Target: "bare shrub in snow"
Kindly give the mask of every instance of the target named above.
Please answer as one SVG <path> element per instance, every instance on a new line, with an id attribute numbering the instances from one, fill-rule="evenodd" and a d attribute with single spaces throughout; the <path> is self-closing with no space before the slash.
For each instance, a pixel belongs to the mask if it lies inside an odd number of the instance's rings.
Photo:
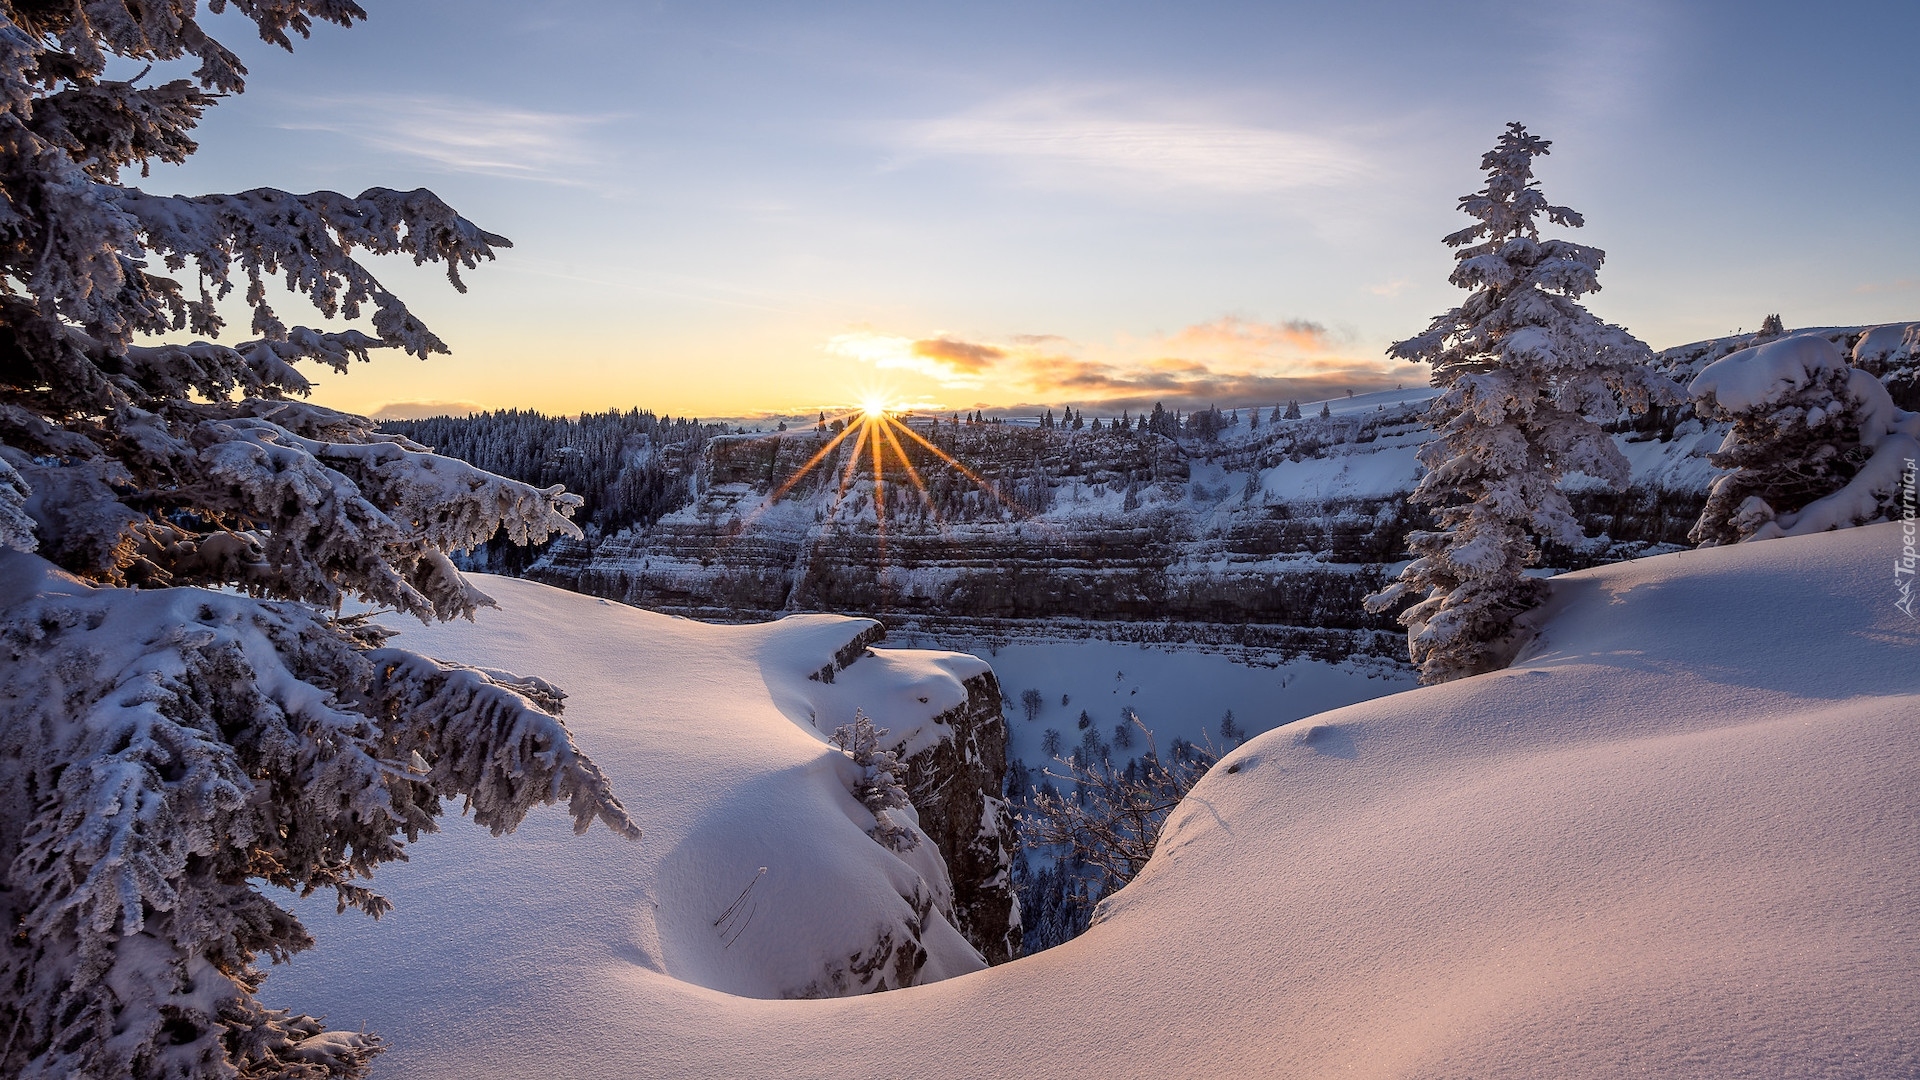
<path id="1" fill-rule="evenodd" d="M 1536 537 L 1577 548 L 1587 541 L 1558 483 L 1570 473 L 1584 473 L 1619 489 L 1628 481 L 1628 462 L 1592 417 L 1614 417 L 1623 405 L 1635 412 L 1679 398 L 1675 386 L 1648 367 L 1652 351 L 1623 328 L 1597 320 L 1577 299 L 1598 289 L 1601 249 L 1539 237 L 1538 216 L 1568 228 L 1584 225 L 1578 212 L 1548 204 L 1533 178 L 1532 161 L 1551 145 L 1514 122 L 1482 160 L 1488 184 L 1459 203 L 1478 222 L 1443 239 L 1458 260 L 1450 281 L 1471 293 L 1461 305 L 1435 318 L 1424 333 L 1391 346 L 1390 356 L 1433 365 L 1432 383 L 1441 389 L 1427 415 L 1438 436 L 1417 454 L 1426 470 L 1412 498 L 1434 510 L 1440 528 L 1410 534 L 1412 560 L 1396 583 L 1367 599 L 1368 610 L 1385 611 L 1413 598 L 1398 619 L 1408 630 L 1411 657 L 1428 683 L 1444 681 L 1498 667 L 1515 616 L 1538 603 L 1544 586 L 1524 573 L 1537 556 Z"/>
<path id="2" fill-rule="evenodd" d="M 1032 687 L 1022 692 L 1020 699 L 1025 715 L 1025 719 L 1029 722 L 1035 721 L 1044 705 L 1044 700 L 1040 691 Z"/>
<path id="3" fill-rule="evenodd" d="M 425 356 L 446 348 L 356 257 L 390 253 L 445 265 L 451 283 L 507 242 L 473 226 L 427 190 L 158 196 L 119 183 L 125 167 L 185 160 L 203 110 L 244 86 L 240 60 L 202 29 L 188 0 L 135 3 L 0 5 L 0 544 L 0 858 L 0 917 L 8 931 L 0 962 L 0 1074 L 21 1077 L 357 1076 L 365 1072 L 380 1040 L 260 1005 L 258 957 L 283 960 L 313 944 L 305 927 L 257 887 L 333 891 L 339 906 L 378 915 L 390 906 L 365 881 L 434 824 L 451 797 L 497 833 L 512 830 L 532 806 L 565 800 L 579 830 L 595 821 L 638 835 L 605 779 L 555 717 L 562 694 L 545 683 L 440 663 L 384 645 L 385 631 L 332 613 L 354 597 L 430 620 L 466 616 L 491 602 L 456 573 L 448 556 L 504 533 L 523 544 L 573 529 L 574 497 L 497 477 L 375 429 L 371 421 L 292 400 L 310 391 L 301 361 L 343 371 L 379 347 Z M 365 15 L 351 0 L 276 0 L 233 5 L 271 43 L 287 46 L 317 18 L 345 25 Z M 365 317 L 373 333 L 287 326 L 269 300 L 273 278 L 329 316 Z M 216 337 L 224 325 L 218 302 L 240 285 L 255 339 L 234 345 L 136 342 L 170 332 Z M 113 56 L 139 63 L 197 60 L 193 77 L 147 86 L 102 77 Z"/>
<path id="4" fill-rule="evenodd" d="M 1034 787 L 1026 809 L 1017 816 L 1023 844 L 1029 848 L 1059 847 L 1091 874 L 1087 896 L 1093 900 L 1114 894 L 1141 871 L 1153 854 L 1168 814 L 1217 760 L 1217 754 L 1177 739 L 1167 760 L 1159 756 L 1150 731 L 1135 716 L 1128 719 L 1147 737 L 1148 753 L 1117 767 L 1106 752 L 1073 754 L 1046 769 L 1046 777 L 1071 783 L 1072 792 L 1064 794 L 1051 784 Z"/>
<path id="5" fill-rule="evenodd" d="M 1710 462 L 1730 472 L 1716 479 L 1690 538 L 1703 547 L 1861 525 L 1895 515 L 1903 463 L 1920 456 L 1920 415 L 1898 411 L 1882 382 L 1869 372 L 1850 366 L 1843 352 L 1824 336 L 1806 335 L 1775 340 L 1731 354 L 1705 367 L 1689 386 L 1699 414 L 1733 424 Z"/>

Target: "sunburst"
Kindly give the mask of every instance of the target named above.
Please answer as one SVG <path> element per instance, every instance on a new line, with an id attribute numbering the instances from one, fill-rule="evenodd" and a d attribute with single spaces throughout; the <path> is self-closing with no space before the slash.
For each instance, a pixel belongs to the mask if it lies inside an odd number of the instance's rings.
<path id="1" fill-rule="evenodd" d="M 919 469 L 915 466 L 908 451 L 908 441 L 961 475 L 990 497 L 1021 517 L 1032 517 L 1031 511 L 1002 497 L 996 487 L 945 450 L 912 428 L 905 418 L 910 412 L 879 395 L 866 395 L 859 405 L 822 420 L 822 429 L 839 428 L 804 463 L 774 489 L 755 512 L 755 516 L 772 506 L 832 457 L 851 438 L 853 447 L 845 454 L 828 514 L 835 516 L 864 463 L 870 471 L 874 488 L 872 499 L 880 558 L 884 562 L 887 533 L 886 506 L 887 468 L 897 464 L 897 476 L 902 473 L 936 522 L 940 522 L 940 512 Z"/>

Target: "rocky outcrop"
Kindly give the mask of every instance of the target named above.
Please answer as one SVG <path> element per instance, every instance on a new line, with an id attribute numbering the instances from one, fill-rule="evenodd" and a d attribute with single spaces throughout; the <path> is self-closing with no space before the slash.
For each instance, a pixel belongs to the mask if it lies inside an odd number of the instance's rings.
<path id="1" fill-rule="evenodd" d="M 942 912 L 991 965 L 1018 957 L 1022 938 L 1019 906 L 1009 871 L 1019 843 L 1003 794 L 1008 770 L 1007 733 L 999 684 L 991 669 L 962 680 L 968 697 L 960 705 L 934 716 L 926 726 L 940 735 L 931 742 L 906 734 L 892 744 L 906 770 L 902 778 L 922 831 L 934 842 L 946 866 L 951 887 L 951 910 Z M 900 965 L 910 978 L 925 958 L 913 959 L 918 927 L 903 941 L 885 940 L 850 962 L 840 981 L 867 979 L 890 963 Z M 831 684 L 885 638 L 885 626 L 874 622 L 853 637 L 810 679 Z M 924 921 L 918 893 L 909 900 Z M 908 754 L 909 742 L 924 743 L 921 749 Z M 837 983 L 831 978 L 823 986 L 830 990 Z M 820 996 L 808 990 L 796 996 Z"/>
<path id="2" fill-rule="evenodd" d="M 1017 841 L 1002 793 L 1007 769 L 1007 737 L 998 682 L 990 672 L 966 679 L 967 703 L 939 716 L 935 722 L 951 730 L 951 737 L 905 759 L 907 788 L 924 832 L 937 844 L 945 860 L 953 887 L 952 922 L 992 965 L 1018 956 L 1022 928 L 1009 870 Z"/>

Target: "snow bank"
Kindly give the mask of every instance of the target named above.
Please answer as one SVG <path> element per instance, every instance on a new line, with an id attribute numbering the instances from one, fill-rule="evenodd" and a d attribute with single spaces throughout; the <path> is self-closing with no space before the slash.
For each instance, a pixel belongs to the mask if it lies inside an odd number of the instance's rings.
<path id="1" fill-rule="evenodd" d="M 1712 363 L 1691 381 L 1687 391 L 1693 399 L 1709 401 L 1728 413 L 1752 412 L 1848 369 L 1846 357 L 1831 341 L 1817 335 L 1797 335 L 1736 352 Z"/>
<path id="2" fill-rule="evenodd" d="M 646 834 L 638 844 L 595 835 L 570 837 L 558 815 L 536 815 L 514 836 L 494 839 L 455 820 L 401 871 L 381 877 L 399 908 L 378 924 L 313 914 L 326 960 L 278 970 L 269 983 L 278 1000 L 330 999 L 332 1015 L 372 1018 L 375 1028 L 457 1025 L 466 1010 L 543 995 L 598 997 L 615 973 L 634 967 L 728 993 L 768 997 L 843 992 L 911 979 L 916 948 L 928 951 L 921 979 L 945 977 L 985 966 L 942 914 L 952 892 L 937 848 L 923 836 L 910 851 L 892 852 L 867 836 L 875 817 L 848 792 L 856 767 L 825 740 L 859 708 L 916 748 L 940 737 L 933 718 L 967 701 L 962 680 L 988 668 L 965 655 L 877 650 L 825 682 L 815 677 L 873 622 L 818 614 L 754 626 L 713 626 L 646 612 L 514 579 L 478 577 L 501 607 L 467 623 L 405 628 L 395 642 L 433 655 L 540 672 L 568 692 L 566 719 L 578 738 L 592 744 Z M 326 970 L 334 962 L 374 968 L 363 978 Z M 570 881 L 559 894 L 540 881 Z"/>
<path id="3" fill-rule="evenodd" d="M 569 717 L 583 744 L 610 768 L 698 740 L 716 746 L 698 777 L 656 764 L 626 781 L 650 834 L 637 850 L 585 836 L 566 849 L 527 834 L 489 845 L 443 838 L 391 879 L 402 908 L 375 928 L 357 920 L 321 921 L 322 946 L 273 976 L 291 1000 L 329 1004 L 335 1025 L 371 1024 L 394 1040 L 385 1076 L 560 1075 L 587 1077 L 1313 1076 L 1530 1077 L 1628 1076 L 1912 1077 L 1920 1060 L 1920 867 L 1919 626 L 1893 607 L 1897 524 L 1652 557 L 1559 577 L 1536 642 L 1513 669 L 1351 706 L 1269 732 L 1227 757 L 1175 815 L 1159 857 L 1085 936 L 1043 954 L 951 980 L 872 997 L 796 1003 L 734 997 L 669 976 L 661 956 L 701 936 L 708 906 L 809 828 L 789 828 L 800 799 L 782 770 L 808 771 L 817 741 L 802 725 L 780 729 L 722 681 L 779 629 L 694 627 L 493 582 L 508 612 L 480 630 L 523 669 L 572 679 Z M 623 650 L 596 683 L 570 653 L 643 625 L 661 631 L 653 658 Z M 522 859 L 566 855 L 579 886 L 563 894 L 526 891 Z M 737 823 L 727 835 L 690 843 L 682 824 L 719 815 Z M 653 907 L 688 909 L 685 928 Z"/>

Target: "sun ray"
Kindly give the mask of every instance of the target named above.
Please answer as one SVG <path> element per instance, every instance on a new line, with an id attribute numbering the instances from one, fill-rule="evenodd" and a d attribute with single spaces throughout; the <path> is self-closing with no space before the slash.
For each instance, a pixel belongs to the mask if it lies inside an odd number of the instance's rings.
<path id="1" fill-rule="evenodd" d="M 848 456 L 846 466 L 841 476 L 836 496 L 829 510 L 829 515 L 834 515 L 845 497 L 847 488 L 860 461 L 868 436 L 868 425 L 861 423 L 850 426 L 849 430 L 859 429 L 853 450 Z"/>
<path id="2" fill-rule="evenodd" d="M 880 566 L 885 567 L 885 547 L 886 537 L 884 463 L 882 441 L 877 433 L 871 440 L 872 463 L 874 490 L 874 504 L 877 532 L 877 553 Z M 871 412 L 862 428 L 871 427 L 877 432 L 885 432 L 887 420 L 884 410 L 875 418 Z"/>
<path id="3" fill-rule="evenodd" d="M 892 430 L 895 426 L 905 428 L 911 433 L 911 429 L 902 422 L 889 417 L 887 423 L 881 426 L 880 430 L 899 458 L 911 482 L 937 523 L 941 524 L 939 510 L 932 500 L 925 483 Z"/>
<path id="4" fill-rule="evenodd" d="M 846 427 L 836 434 L 785 482 L 780 485 L 768 498 L 769 503 L 776 502 L 823 460 L 853 431 L 853 427 Z"/>
<path id="5" fill-rule="evenodd" d="M 1010 502 L 1000 495 L 995 487 L 956 459 L 908 427 L 902 427 L 906 434 L 946 463 L 970 479 L 983 491 L 1019 516 L 1026 518 L 1034 518 L 1033 513 L 1026 508 Z"/>

